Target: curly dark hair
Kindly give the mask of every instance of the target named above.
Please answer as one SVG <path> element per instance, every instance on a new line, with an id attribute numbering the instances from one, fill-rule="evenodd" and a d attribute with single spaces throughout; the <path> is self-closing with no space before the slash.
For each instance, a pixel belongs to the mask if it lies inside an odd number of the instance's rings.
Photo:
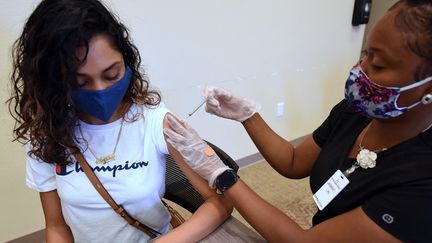
<path id="1" fill-rule="evenodd" d="M 140 67 L 141 61 L 138 49 L 131 42 L 127 28 L 98 0 L 42 0 L 25 23 L 22 34 L 14 43 L 12 52 L 13 62 L 13 70 L 11 78 L 13 89 L 11 98 L 7 102 L 9 106 L 9 111 L 15 120 L 14 140 L 23 143 L 30 142 L 31 148 L 29 155 L 46 162 L 64 165 L 71 162 L 70 155 L 76 153 L 78 149 L 74 142 L 75 137 L 74 132 L 77 122 L 76 113 L 72 98 L 73 91 L 78 88 L 76 77 L 77 70 L 86 60 L 78 56 L 77 48 L 84 48 L 87 56 L 90 39 L 98 34 L 104 34 L 109 37 L 114 45 L 123 56 L 125 64 L 133 70 L 133 81 L 127 91 L 124 99 L 129 102 L 152 106 L 158 105 L 161 98 L 158 92 L 151 89 Z"/>
<path id="2" fill-rule="evenodd" d="M 425 64 L 418 70 L 417 79 L 421 79 L 431 75 L 432 57 L 432 0 L 399 0 L 390 10 L 400 7 L 404 8 L 396 14 L 395 21 L 395 26 L 403 33 L 405 45 L 414 53 L 425 60 Z"/>

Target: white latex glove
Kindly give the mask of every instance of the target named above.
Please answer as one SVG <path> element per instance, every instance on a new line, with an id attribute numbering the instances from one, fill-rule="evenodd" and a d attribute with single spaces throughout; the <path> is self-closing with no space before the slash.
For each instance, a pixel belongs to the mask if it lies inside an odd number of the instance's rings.
<path id="1" fill-rule="evenodd" d="M 172 115 L 167 115 L 167 120 L 171 128 L 164 128 L 164 134 L 168 137 L 167 142 L 173 146 L 182 156 L 186 163 L 203 178 L 208 181 L 210 187 L 215 189 L 215 181 L 218 176 L 225 171 L 230 168 L 224 164 L 211 147 L 204 141 L 200 137 L 197 132 L 186 123 L 185 122 L 179 123 Z"/>
<path id="2" fill-rule="evenodd" d="M 207 87 L 204 91 L 204 96 L 207 101 L 206 107 L 206 111 L 212 114 L 222 117 L 235 120 L 242 122 L 249 118 L 259 110 L 259 106 L 252 101 L 237 95 L 229 91 L 222 88 L 216 87 Z"/>

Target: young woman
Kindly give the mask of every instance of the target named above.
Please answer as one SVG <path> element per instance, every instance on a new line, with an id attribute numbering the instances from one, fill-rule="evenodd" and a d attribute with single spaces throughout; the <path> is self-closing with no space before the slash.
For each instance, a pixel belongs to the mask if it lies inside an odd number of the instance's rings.
<path id="1" fill-rule="evenodd" d="M 379 21 L 369 35 L 362 61 L 353 67 L 345 86 L 345 99 L 335 106 L 324 123 L 299 145 L 295 147 L 272 131 L 256 111 L 254 103 L 220 88 L 210 88 L 206 90 L 208 111 L 219 116 L 236 120 L 241 122 L 268 163 L 281 174 L 289 178 L 303 178 L 310 175 L 310 182 L 315 201 L 320 209 L 313 218 L 313 227 L 305 231 L 286 215 L 262 199 L 237 177 L 234 172 L 226 169 L 216 155 L 206 152 L 205 145 L 193 129 L 172 119 L 168 119 L 173 130 L 167 129 L 168 141 L 177 149 L 192 168 L 226 195 L 249 223 L 270 242 L 432 242 L 432 232 L 429 227 L 432 223 L 432 21 L 432 1 L 399 0 Z M 206 171 L 219 171 L 210 175 Z"/>
<path id="2" fill-rule="evenodd" d="M 164 118 L 169 110 L 160 104 L 160 95 L 155 91 L 151 90 L 140 69 L 141 60 L 137 48 L 131 43 L 127 29 L 98 0 L 42 0 L 25 24 L 22 34 L 14 45 L 14 68 L 12 78 L 14 93 L 9 101 L 12 114 L 16 120 L 15 134 L 17 139 L 25 143 L 27 148 L 27 185 L 39 192 L 45 217 L 47 242 L 147 242 L 151 237 L 130 225 L 109 206 L 93 187 L 74 157 L 78 153 L 82 153 L 101 182 L 117 203 L 123 206 L 130 215 L 163 235 L 157 238 L 156 242 L 196 242 L 211 232 L 230 215 L 232 207 L 211 189 L 206 182 L 188 167 L 177 153 L 166 144 L 163 129 L 167 124 Z M 192 184 L 206 200 L 202 206 L 182 225 L 171 231 L 169 213 L 161 201 L 165 186 L 165 156 L 170 152 Z"/>

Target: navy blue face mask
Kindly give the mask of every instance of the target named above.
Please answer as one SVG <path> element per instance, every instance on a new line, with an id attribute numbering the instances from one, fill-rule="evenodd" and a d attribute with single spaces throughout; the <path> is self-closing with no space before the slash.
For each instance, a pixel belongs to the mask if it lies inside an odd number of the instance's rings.
<path id="1" fill-rule="evenodd" d="M 86 90 L 80 89 L 76 90 L 73 95 L 73 99 L 76 106 L 81 110 L 105 122 L 109 121 L 112 116 L 122 101 L 132 79 L 132 70 L 128 67 L 126 67 L 124 76 L 113 85 L 103 90 Z"/>

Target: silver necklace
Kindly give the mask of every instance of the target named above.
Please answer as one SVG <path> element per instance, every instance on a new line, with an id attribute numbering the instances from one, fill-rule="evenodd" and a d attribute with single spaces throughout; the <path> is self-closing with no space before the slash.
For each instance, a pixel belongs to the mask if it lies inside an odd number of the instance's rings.
<path id="1" fill-rule="evenodd" d="M 87 146 L 90 152 L 95 158 L 95 163 L 98 164 L 105 164 L 115 160 L 116 159 L 115 155 L 117 147 L 118 144 L 121 136 L 123 124 L 124 122 L 124 118 L 122 118 L 120 128 L 117 137 L 116 141 L 115 146 L 112 153 L 104 156 L 99 156 L 101 157 L 96 156 L 95 152 L 91 149 L 89 144 L 87 140 L 84 138 L 81 126 L 79 126 L 79 129 L 81 136 L 87 144 Z"/>
<path id="2" fill-rule="evenodd" d="M 372 121 L 371 121 L 366 128 L 365 131 L 360 139 L 359 146 L 359 151 L 356 157 L 356 161 L 351 167 L 347 169 L 344 173 L 347 177 L 351 174 L 358 168 L 360 167 L 364 169 L 374 168 L 376 165 L 377 153 L 381 152 L 386 150 L 388 148 L 384 148 L 377 150 L 372 151 L 365 148 L 362 144 L 365 135 L 370 127 L 372 123 Z M 432 123 L 422 130 L 423 133 L 432 127 Z"/>

